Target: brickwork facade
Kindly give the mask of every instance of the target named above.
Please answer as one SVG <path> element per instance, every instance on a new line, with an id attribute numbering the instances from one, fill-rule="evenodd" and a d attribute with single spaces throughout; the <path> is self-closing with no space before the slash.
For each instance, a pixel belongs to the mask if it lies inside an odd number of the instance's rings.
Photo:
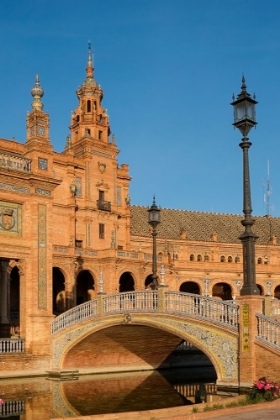
<path id="1" fill-rule="evenodd" d="M 26 353 L 38 360 L 45 359 L 44 366 L 49 363 L 50 347 L 50 322 L 57 315 L 74 306 L 96 297 L 98 292 L 113 293 L 144 289 L 151 282 L 152 266 L 152 238 L 145 207 L 131 205 L 129 193 L 130 176 L 128 164 L 118 165 L 118 150 L 115 137 L 111 132 L 109 118 L 102 104 L 103 92 L 95 80 L 91 54 L 89 49 L 85 80 L 77 91 L 78 105 L 71 117 L 70 130 L 63 153 L 55 153 L 49 136 L 50 120 L 48 112 L 44 112 L 42 100 L 44 93 L 37 75 L 34 88 L 30 91 L 33 97 L 32 109 L 27 116 L 27 134 L 25 143 L 0 138 L 0 337 L 21 336 L 25 341 Z M 229 300 L 238 298 L 242 284 L 242 248 L 238 238 L 242 231 L 242 216 L 219 215 L 162 209 L 157 239 L 158 261 L 158 272 L 164 267 L 165 282 L 171 290 L 210 295 Z M 257 281 L 262 295 L 271 295 L 280 298 L 280 254 L 277 240 L 280 236 L 280 218 L 256 218 L 256 232 L 259 237 L 256 247 Z"/>

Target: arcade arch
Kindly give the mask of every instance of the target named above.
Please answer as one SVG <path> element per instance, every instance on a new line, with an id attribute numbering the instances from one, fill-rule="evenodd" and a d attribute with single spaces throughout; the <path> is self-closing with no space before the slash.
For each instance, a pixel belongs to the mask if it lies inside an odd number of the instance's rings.
<path id="1" fill-rule="evenodd" d="M 218 298 L 219 298 L 222 300 L 232 300 L 232 289 L 230 285 L 226 283 L 222 282 L 218 283 L 216 283 L 213 287 L 212 292 L 212 296 Z"/>
<path id="2" fill-rule="evenodd" d="M 134 291 L 135 289 L 134 284 L 134 280 L 132 274 L 129 272 L 124 272 L 121 276 L 119 282 L 119 292 L 125 292 Z"/>
<path id="3" fill-rule="evenodd" d="M 280 285 L 278 285 L 274 290 L 274 298 L 279 299 L 280 301 Z"/>
<path id="4" fill-rule="evenodd" d="M 76 281 L 76 305 L 79 305 L 87 301 L 94 299 L 96 296 L 95 283 L 94 278 L 89 270 L 83 270 L 78 273 Z"/>
<path id="5" fill-rule="evenodd" d="M 53 314 L 58 315 L 66 310 L 65 287 L 65 279 L 63 274 L 59 267 L 53 267 L 52 272 L 53 295 Z"/>
<path id="6" fill-rule="evenodd" d="M 201 293 L 199 284 L 195 282 L 191 281 L 184 281 L 180 286 L 179 291 L 182 292 L 195 294 L 200 295 Z"/>

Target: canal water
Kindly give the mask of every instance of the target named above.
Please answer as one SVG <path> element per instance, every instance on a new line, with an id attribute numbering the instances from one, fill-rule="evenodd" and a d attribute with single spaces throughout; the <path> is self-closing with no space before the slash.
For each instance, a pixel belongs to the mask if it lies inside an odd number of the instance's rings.
<path id="1" fill-rule="evenodd" d="M 94 414 L 114 413 L 173 407 L 197 403 L 218 401 L 233 394 L 226 392 L 217 392 L 216 385 L 216 376 L 213 366 L 193 367 L 158 371 L 119 373 L 95 375 L 86 375 L 62 379 L 51 379 L 46 377 L 18 379 L 0 379 L 0 397 L 6 403 L 0 407 L 0 417 L 12 420 L 47 420 L 56 418 L 84 416 Z"/>

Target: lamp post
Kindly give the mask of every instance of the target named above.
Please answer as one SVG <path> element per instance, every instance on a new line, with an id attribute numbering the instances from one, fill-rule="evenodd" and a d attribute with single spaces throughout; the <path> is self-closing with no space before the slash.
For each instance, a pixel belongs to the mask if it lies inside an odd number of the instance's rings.
<path id="1" fill-rule="evenodd" d="M 153 230 L 152 232 L 153 240 L 153 250 L 152 275 L 152 279 L 151 288 L 154 290 L 158 288 L 157 264 L 156 242 L 157 231 L 157 227 L 160 222 L 160 210 L 157 206 L 155 201 L 155 197 L 154 195 L 152 205 L 148 210 L 148 222 L 151 226 Z"/>
<path id="2" fill-rule="evenodd" d="M 252 209 L 251 204 L 250 178 L 249 171 L 249 157 L 248 152 L 251 145 L 247 136 L 252 127 L 256 126 L 255 106 L 257 102 L 254 95 L 253 100 L 247 91 L 244 77 L 243 75 L 242 80 L 241 93 L 235 98 L 233 94 L 233 101 L 231 104 L 234 108 L 234 127 L 239 129 L 243 136 L 242 141 L 239 145 L 243 151 L 243 211 L 245 218 L 241 222 L 245 229 L 244 233 L 238 238 L 241 240 L 243 247 L 243 285 L 240 291 L 240 295 L 259 295 L 260 292 L 256 284 L 255 255 L 255 242 L 258 237 L 252 231 L 252 227 L 255 221 L 251 216 Z"/>

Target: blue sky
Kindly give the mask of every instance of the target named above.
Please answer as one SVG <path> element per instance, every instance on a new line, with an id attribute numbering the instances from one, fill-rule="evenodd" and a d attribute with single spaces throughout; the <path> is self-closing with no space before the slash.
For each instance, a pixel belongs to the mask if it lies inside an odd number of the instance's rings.
<path id="1" fill-rule="evenodd" d="M 130 192 L 132 204 L 149 206 L 155 193 L 157 202 L 161 207 L 220 213 L 242 214 L 242 152 L 239 146 L 241 135 L 233 126 L 232 94 L 240 92 L 242 72 L 245 76 L 248 92 L 257 96 L 257 129 L 250 132 L 251 147 L 249 151 L 253 215 L 266 215 L 266 206 L 264 200 L 269 160 L 271 193 L 269 214 L 280 217 L 280 171 L 279 167 L 280 145 L 278 133 L 280 90 L 280 3 L 276 0 L 147 0 L 84 0 L 80 2 L 69 0 L 1 0 L 0 27 L 0 81 L 1 87 L 0 110 L 1 119 L 0 137 L 24 142 L 26 137 L 26 112 L 31 109 L 32 98 L 30 94 L 37 72 L 45 92 L 43 100 L 45 111 L 49 111 L 51 122 L 50 137 L 55 150 L 59 152 L 63 150 L 70 123 L 70 112 L 77 107 L 76 89 L 84 81 L 87 56 L 87 44 L 90 39 L 94 53 L 95 78 L 104 90 L 103 106 L 108 109 L 111 127 L 120 150 L 119 164 L 129 163 L 132 179 Z"/>

